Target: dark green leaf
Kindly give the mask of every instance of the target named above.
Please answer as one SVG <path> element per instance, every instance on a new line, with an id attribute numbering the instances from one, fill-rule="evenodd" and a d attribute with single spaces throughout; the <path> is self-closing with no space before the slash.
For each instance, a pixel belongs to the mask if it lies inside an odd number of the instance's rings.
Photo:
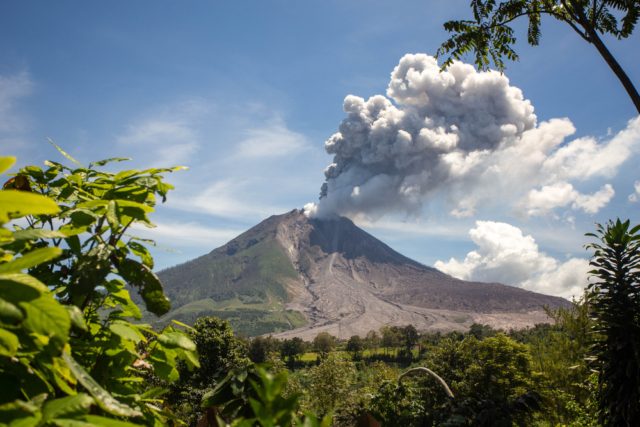
<path id="1" fill-rule="evenodd" d="M 119 271 L 120 275 L 130 284 L 139 288 L 141 296 L 145 302 L 148 311 L 160 316 L 169 311 L 170 307 L 170 303 L 164 294 L 162 286 L 156 275 L 143 265 L 134 260 L 126 259 L 120 262 Z"/>
<path id="2" fill-rule="evenodd" d="M 65 350 L 62 354 L 63 360 L 77 379 L 96 400 L 102 409 L 114 415 L 129 417 L 143 415 L 140 411 L 123 404 L 119 402 L 115 399 L 94 380 Z"/>
<path id="3" fill-rule="evenodd" d="M 90 408 L 95 402 L 93 398 L 83 393 L 75 395 L 51 400 L 45 403 L 42 410 L 43 417 L 43 421 L 50 420 L 57 418 L 75 418 L 86 415 L 89 413 Z"/>

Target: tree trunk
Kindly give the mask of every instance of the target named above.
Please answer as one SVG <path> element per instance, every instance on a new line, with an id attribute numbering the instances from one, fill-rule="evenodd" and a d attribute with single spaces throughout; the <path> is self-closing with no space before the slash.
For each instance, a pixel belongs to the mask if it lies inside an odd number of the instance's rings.
<path id="1" fill-rule="evenodd" d="M 580 22 L 591 42 L 605 60 L 611 69 L 620 81 L 630 97 L 640 115 L 640 95 L 629 78 L 610 52 L 599 37 L 596 30 L 592 27 L 581 6 L 574 0 L 569 0 Z"/>

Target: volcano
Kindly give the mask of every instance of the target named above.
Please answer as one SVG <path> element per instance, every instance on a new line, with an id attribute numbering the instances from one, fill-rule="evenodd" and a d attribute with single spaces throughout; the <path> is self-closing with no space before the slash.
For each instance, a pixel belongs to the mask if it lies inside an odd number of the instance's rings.
<path id="1" fill-rule="evenodd" d="M 271 333 L 280 338 L 300 337 L 308 341 L 323 331 L 344 339 L 386 326 L 413 324 L 419 331 L 465 331 L 473 323 L 487 324 L 497 328 L 520 328 L 548 321 L 543 309 L 543 304 L 553 308 L 570 306 L 570 301 L 497 283 L 470 282 L 457 279 L 403 256 L 344 217 L 327 220 L 310 219 L 300 210 L 296 209 L 283 215 L 272 216 L 211 253 L 158 273 L 172 304 L 172 310 L 158 321 L 164 324 L 169 318 L 192 324 L 198 317 L 210 315 L 229 320 L 235 332 L 252 336 Z"/>

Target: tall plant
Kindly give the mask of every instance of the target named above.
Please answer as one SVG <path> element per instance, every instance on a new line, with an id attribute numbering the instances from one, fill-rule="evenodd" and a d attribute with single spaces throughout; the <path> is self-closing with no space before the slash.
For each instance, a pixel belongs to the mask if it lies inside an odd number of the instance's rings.
<path id="1" fill-rule="evenodd" d="M 591 233 L 586 235 L 598 238 L 601 242 L 586 245 L 594 250 L 590 264 L 596 268 L 589 273 L 598 281 L 589 285 L 589 298 L 595 323 L 594 331 L 601 336 L 596 335 L 591 352 L 591 358 L 599 373 L 599 384 L 601 388 L 601 398 L 600 403 L 602 418 L 610 426 L 633 426 L 640 425 L 640 282 L 640 225 L 630 228 L 630 221 L 622 222 L 618 219 L 615 223 L 611 221 L 604 227 L 597 225 L 599 235 Z"/>
<path id="2" fill-rule="evenodd" d="M 153 227 L 147 215 L 153 212 L 157 196 L 164 200 L 172 186 L 163 182 L 163 174 L 181 168 L 137 170 L 127 170 L 114 174 L 97 169 L 109 162 L 127 160 L 122 158 L 103 160 L 85 167 L 56 146 L 59 152 L 76 165 L 72 167 L 49 161 L 45 161 L 46 170 L 33 166 L 23 168 L 0 191 L 0 382 L 0 425 L 40 426 L 47 425 L 87 427 L 92 426 L 163 425 L 174 416 L 163 411 L 160 397 L 166 390 L 160 388 L 150 389 L 138 373 L 144 369 L 153 369 L 157 375 L 169 381 L 177 380 L 176 360 L 181 358 L 191 369 L 199 366 L 195 344 L 181 331 L 168 326 L 159 334 L 148 325 L 132 323 L 128 319 L 141 319 L 141 309 L 131 300 L 128 288 L 139 292 L 147 310 L 159 316 L 167 312 L 170 304 L 156 275 L 152 272 L 153 260 L 145 244 L 154 245 L 151 241 L 130 236 L 126 233 L 137 223 Z M 0 174 L 15 162 L 15 158 L 0 158 Z M 136 350 L 136 343 L 149 342 L 143 355 Z M 14 230 L 7 228 L 12 221 Z"/>

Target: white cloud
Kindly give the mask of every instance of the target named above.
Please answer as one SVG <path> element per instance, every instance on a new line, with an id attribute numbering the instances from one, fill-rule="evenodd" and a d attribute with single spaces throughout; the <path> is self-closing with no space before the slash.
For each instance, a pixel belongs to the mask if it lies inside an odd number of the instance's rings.
<path id="1" fill-rule="evenodd" d="M 639 200 L 638 196 L 640 196 L 640 181 L 636 181 L 634 186 L 635 188 L 635 193 L 633 193 L 627 198 L 632 202 L 636 202 Z"/>
<path id="2" fill-rule="evenodd" d="M 247 138 L 242 141 L 238 144 L 237 156 L 244 158 L 253 158 L 262 159 L 266 157 L 279 157 L 289 155 L 297 154 L 310 148 L 306 138 L 301 134 L 292 131 L 288 129 L 281 120 L 275 119 L 266 127 L 258 129 L 251 129 L 247 131 Z"/>
<path id="3" fill-rule="evenodd" d="M 573 202 L 572 209 L 576 210 L 580 209 L 589 214 L 596 214 L 600 209 L 608 204 L 615 194 L 613 187 L 609 184 L 604 185 L 600 190 L 590 195 L 580 194 L 570 183 L 564 182 L 559 182 L 547 186 L 543 186 L 540 190 L 534 189 L 530 190 L 525 197 L 519 200 L 517 207 L 510 212 L 511 215 L 522 219 L 526 219 L 530 216 L 546 216 L 553 213 L 554 208 L 564 207 Z"/>
<path id="4" fill-rule="evenodd" d="M 236 230 L 209 228 L 196 222 L 183 223 L 174 221 L 156 223 L 157 227 L 152 229 L 147 228 L 139 224 L 135 224 L 133 234 L 139 237 L 151 239 L 155 241 L 158 245 L 171 247 L 171 245 L 188 246 L 202 246 L 208 248 L 215 248 L 221 246 L 241 234 L 244 230 Z"/>
<path id="5" fill-rule="evenodd" d="M 293 208 L 289 207 L 264 205 L 259 202 L 259 194 L 263 188 L 254 180 L 227 179 L 214 182 L 204 188 L 198 187 L 197 195 L 185 197 L 177 194 L 167 202 L 168 207 L 181 210 L 212 215 L 239 220 L 259 220 L 274 214 L 281 214 Z"/>
<path id="6" fill-rule="evenodd" d="M 458 279 L 487 282 L 497 282 L 537 292 L 565 297 L 581 295 L 588 282 L 589 265 L 587 260 L 579 258 L 572 258 L 562 263 L 538 250 L 538 246 L 532 236 L 524 236 L 519 228 L 504 223 L 485 221 L 476 221 L 476 227 L 468 232 L 479 248 L 467 254 L 464 262 L 451 258 L 448 262 L 436 261 L 435 268 Z"/>
<path id="7" fill-rule="evenodd" d="M 201 134 L 199 130 L 202 120 L 213 111 L 213 106 L 203 100 L 196 99 L 190 101 L 174 104 L 153 112 L 127 126 L 125 133 L 117 137 L 117 141 L 132 148 L 136 148 L 144 151 L 146 161 L 150 162 L 154 166 L 168 167 L 182 165 L 190 160 L 201 145 Z"/>

